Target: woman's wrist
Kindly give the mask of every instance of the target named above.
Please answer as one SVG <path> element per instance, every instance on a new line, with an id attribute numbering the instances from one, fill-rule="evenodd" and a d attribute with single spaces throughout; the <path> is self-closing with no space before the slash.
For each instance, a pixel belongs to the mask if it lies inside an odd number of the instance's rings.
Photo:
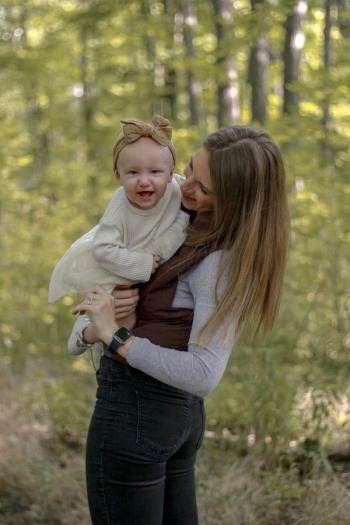
<path id="1" fill-rule="evenodd" d="M 107 348 L 105 350 L 106 355 L 114 359 L 118 356 L 122 357 L 126 359 L 131 345 L 135 338 L 129 330 L 124 327 L 120 327 L 120 329 L 115 331 L 112 335 L 109 344 L 106 343 Z"/>
<path id="2" fill-rule="evenodd" d="M 132 336 L 126 343 L 118 347 L 117 353 L 121 356 L 125 358 L 127 358 L 128 353 L 131 345 L 133 341 L 135 338 L 135 336 Z"/>
<path id="3" fill-rule="evenodd" d="M 109 329 L 104 331 L 101 338 L 104 343 L 108 346 L 110 346 L 111 343 L 113 338 L 114 333 L 119 329 L 119 326 L 117 325 L 116 324 L 114 328 L 109 328 Z"/>

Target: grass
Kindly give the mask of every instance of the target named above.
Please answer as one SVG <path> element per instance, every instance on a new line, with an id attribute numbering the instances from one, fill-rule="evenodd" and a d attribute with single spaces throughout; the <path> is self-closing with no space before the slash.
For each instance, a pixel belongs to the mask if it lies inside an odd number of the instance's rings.
<path id="1" fill-rule="evenodd" d="M 283 471 L 279 468 L 269 471 L 264 470 L 265 459 L 261 452 L 252 452 L 245 457 L 240 457 L 232 450 L 215 450 L 216 445 L 206 442 L 197 468 L 198 484 L 198 500 L 202 525 L 350 525 L 350 504 L 349 491 L 341 476 L 325 472 L 320 464 L 307 479 L 300 480 L 297 470 Z"/>
<path id="2" fill-rule="evenodd" d="M 28 383 L 20 381 L 9 373 L 1 376 L 0 387 L 1 404 L 0 415 L 0 525 L 52 525 L 56 524 L 83 525 L 90 523 L 87 507 L 84 475 L 83 436 L 79 439 L 71 440 L 71 433 L 66 433 L 70 439 L 63 439 L 64 433 L 59 431 L 48 417 L 49 411 L 45 414 L 37 403 L 28 400 Z M 43 385 L 37 380 L 31 386 L 38 396 L 42 393 Z"/>
<path id="3" fill-rule="evenodd" d="M 4 368 L 0 376 L 0 525 L 86 525 L 90 523 L 87 507 L 84 474 L 84 447 L 87 423 L 94 396 L 94 385 L 81 360 L 78 368 L 66 370 L 64 376 L 53 373 L 47 374 L 27 371 L 26 380 L 20 379 Z M 247 451 L 237 447 L 237 443 L 209 432 L 200 451 L 197 464 L 197 492 L 201 525 L 350 525 L 350 503 L 348 483 L 350 479 L 346 467 L 338 473 L 327 470 L 320 458 L 313 457 L 313 462 L 307 472 L 301 472 L 300 464 L 294 461 L 284 465 L 265 447 L 253 446 Z M 72 377 L 77 382 L 77 373 L 81 380 L 81 387 L 87 393 L 82 404 L 69 390 L 72 386 Z M 80 425 L 73 426 L 74 419 L 80 419 Z"/>

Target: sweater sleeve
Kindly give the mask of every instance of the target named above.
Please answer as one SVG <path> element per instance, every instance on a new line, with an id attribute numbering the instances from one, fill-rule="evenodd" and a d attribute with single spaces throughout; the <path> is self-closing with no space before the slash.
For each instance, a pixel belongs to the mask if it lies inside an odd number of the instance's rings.
<path id="1" fill-rule="evenodd" d="M 122 241 L 120 233 L 116 226 L 107 222 L 101 221 L 99 225 L 93 241 L 92 253 L 95 260 L 106 270 L 115 275 L 132 280 L 136 282 L 146 282 L 150 278 L 153 266 L 153 255 L 135 251 L 131 251 L 127 249 Z"/>
<path id="2" fill-rule="evenodd" d="M 92 248 L 92 253 L 94 258 L 100 265 L 103 268 L 114 275 L 137 282 L 146 282 L 150 278 L 153 266 L 153 254 L 131 251 L 127 249 L 123 241 L 123 236 L 119 226 L 120 221 L 118 219 L 121 213 L 121 204 L 123 200 L 123 189 L 119 188 L 112 197 L 98 226 L 93 239 Z"/>
<path id="3" fill-rule="evenodd" d="M 186 238 L 186 231 L 189 220 L 189 215 L 183 211 L 179 210 L 176 218 L 169 228 L 158 237 L 149 243 L 147 247 L 147 253 L 160 255 L 161 258 L 160 263 L 161 264 L 171 258 L 184 242 Z"/>
<path id="4" fill-rule="evenodd" d="M 171 185 L 171 199 L 168 204 L 170 211 L 173 215 L 173 219 L 170 225 L 157 237 L 150 241 L 145 252 L 158 255 L 161 257 L 160 264 L 161 264 L 170 259 L 185 241 L 187 234 L 186 232 L 189 221 L 189 215 L 180 209 L 181 199 L 180 185 L 184 182 L 185 178 L 175 173 Z M 176 207 L 179 209 L 175 215 Z"/>
<path id="5" fill-rule="evenodd" d="M 186 279 L 194 300 L 194 318 L 190 338 L 188 352 L 182 352 L 169 348 L 160 347 L 143 338 L 135 338 L 128 352 L 127 360 L 130 365 L 165 383 L 201 397 L 206 396 L 216 387 L 223 374 L 234 343 L 234 335 L 225 338 L 224 327 L 220 326 L 208 342 L 205 347 L 198 347 L 194 342 L 199 329 L 215 309 L 215 284 L 220 252 L 215 252 L 207 257 L 195 268 L 190 270 Z M 225 274 L 220 282 L 219 296 L 225 286 L 226 278 Z"/>

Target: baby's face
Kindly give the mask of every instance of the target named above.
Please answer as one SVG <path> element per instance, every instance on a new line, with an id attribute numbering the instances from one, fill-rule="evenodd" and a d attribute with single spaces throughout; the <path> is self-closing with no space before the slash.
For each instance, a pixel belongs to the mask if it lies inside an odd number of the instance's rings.
<path id="1" fill-rule="evenodd" d="M 126 195 L 129 200 L 135 207 L 143 209 L 150 209 L 154 207 L 164 195 L 173 175 L 173 158 L 168 147 L 159 144 L 149 137 L 142 137 L 134 142 L 129 144 L 122 149 L 118 157 L 116 175 L 117 179 L 124 188 Z"/>

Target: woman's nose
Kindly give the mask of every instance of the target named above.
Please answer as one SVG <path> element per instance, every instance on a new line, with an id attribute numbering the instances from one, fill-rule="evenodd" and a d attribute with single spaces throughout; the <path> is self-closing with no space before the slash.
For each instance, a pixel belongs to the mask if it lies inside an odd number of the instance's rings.
<path id="1" fill-rule="evenodd" d="M 190 164 L 187 164 L 184 169 L 183 173 L 186 179 L 186 181 L 189 179 L 191 172 L 189 165 Z"/>
<path id="2" fill-rule="evenodd" d="M 185 181 L 181 184 L 184 185 L 188 186 L 190 182 L 192 177 L 191 178 L 191 173 L 187 172 L 186 168 L 184 171 Z"/>
<path id="3" fill-rule="evenodd" d="M 183 182 L 180 186 L 180 190 L 183 192 L 185 192 L 186 191 L 188 187 L 187 180 Z"/>
<path id="4" fill-rule="evenodd" d="M 183 191 L 187 191 L 191 190 L 192 185 L 191 181 L 191 177 L 188 177 L 181 185 L 181 190 Z"/>

